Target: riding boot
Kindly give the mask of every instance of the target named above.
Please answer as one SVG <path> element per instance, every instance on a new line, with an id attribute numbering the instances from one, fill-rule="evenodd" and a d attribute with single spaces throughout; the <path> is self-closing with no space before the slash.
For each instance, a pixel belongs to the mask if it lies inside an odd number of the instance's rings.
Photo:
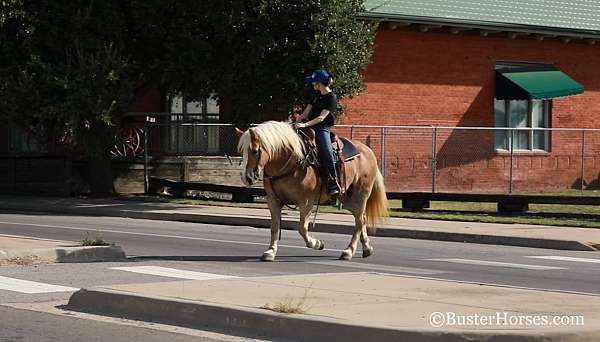
<path id="1" fill-rule="evenodd" d="M 340 190 L 337 182 L 335 178 L 330 176 L 329 176 L 327 180 L 327 192 L 329 196 L 334 196 L 339 194 L 340 192 Z"/>

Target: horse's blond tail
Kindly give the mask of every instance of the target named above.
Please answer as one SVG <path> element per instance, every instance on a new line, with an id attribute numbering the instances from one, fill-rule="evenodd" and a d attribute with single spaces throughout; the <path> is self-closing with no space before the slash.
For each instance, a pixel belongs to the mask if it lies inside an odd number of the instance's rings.
<path id="1" fill-rule="evenodd" d="M 389 216 L 389 211 L 388 202 L 385 189 L 384 180 L 379 170 L 378 170 L 372 190 L 370 196 L 367 201 L 366 207 L 367 225 L 369 232 L 375 232 L 376 228 L 376 224 L 381 223 L 382 219 Z"/>

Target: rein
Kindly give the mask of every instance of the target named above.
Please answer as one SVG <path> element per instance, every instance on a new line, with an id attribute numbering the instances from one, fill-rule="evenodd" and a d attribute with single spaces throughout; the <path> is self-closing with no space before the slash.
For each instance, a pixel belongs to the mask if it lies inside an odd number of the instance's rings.
<path id="1" fill-rule="evenodd" d="M 279 175 L 269 176 L 266 172 L 266 170 L 263 171 L 263 183 L 266 179 L 271 183 L 271 187 L 274 195 L 276 199 L 289 209 L 292 210 L 296 210 L 297 207 L 294 208 L 285 203 L 277 193 L 275 187 L 274 182 L 281 179 L 286 178 L 294 174 L 298 167 L 299 163 L 298 165 L 290 170 Z M 286 163 L 281 167 L 280 171 L 285 169 L 293 158 L 291 154 Z M 280 234 L 281 236 L 281 229 Z"/>
<path id="2" fill-rule="evenodd" d="M 292 207 L 283 201 L 276 191 L 274 183 L 275 181 L 286 178 L 293 175 L 296 171 L 299 166 L 312 166 L 311 159 L 317 159 L 310 156 L 315 157 L 311 154 L 307 154 L 304 159 L 298 161 L 297 165 L 290 170 L 279 175 L 269 176 L 266 172 L 266 170 L 263 171 L 263 182 L 266 180 L 270 182 L 273 194 L 277 200 L 290 210 L 297 210 L 298 206 Z M 316 204 L 317 207 L 314 214 L 312 222 L 312 228 L 314 229 L 316 222 L 316 218 L 319 210 L 321 198 L 322 193 L 324 184 L 321 181 L 321 186 L 319 189 L 319 193 L 318 200 Z M 293 158 L 291 154 L 286 163 L 281 167 L 280 171 L 285 169 Z M 279 240 L 281 240 L 281 234 L 282 228 L 281 221 L 282 219 L 280 214 L 279 235 Z M 259 152 L 259 160 L 260 158 L 260 154 L 262 151 L 262 146 Z"/>
<path id="3" fill-rule="evenodd" d="M 271 176 L 267 175 L 266 170 L 263 173 L 263 180 L 268 180 L 272 182 L 281 179 L 285 178 L 291 175 L 296 171 L 297 167 L 295 167 L 290 170 L 289 171 L 279 175 Z M 291 154 L 290 156 L 284 165 L 282 166 L 280 171 L 285 169 L 292 159 L 292 158 Z"/>
<path id="4" fill-rule="evenodd" d="M 279 175 L 273 176 L 268 176 L 265 169 L 263 172 L 263 183 L 266 179 L 271 183 L 271 187 L 274 195 L 276 199 L 289 209 L 291 210 L 295 210 L 298 208 L 293 208 L 283 201 L 281 200 L 280 196 L 276 193 L 274 182 L 277 180 L 285 178 L 290 176 L 294 174 L 297 168 L 297 166 L 289 171 Z M 280 214 L 279 223 L 279 236 L 278 240 L 281 240 L 282 224 L 281 225 L 282 218 Z M 286 162 L 282 167 L 281 170 L 285 169 L 285 168 L 289 163 L 292 158 L 291 154 L 289 158 Z"/>

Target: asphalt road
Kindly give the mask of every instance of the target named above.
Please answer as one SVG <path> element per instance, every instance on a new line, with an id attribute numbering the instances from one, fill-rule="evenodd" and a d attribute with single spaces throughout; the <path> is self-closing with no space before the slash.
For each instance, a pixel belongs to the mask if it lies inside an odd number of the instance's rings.
<path id="1" fill-rule="evenodd" d="M 103 319 L 72 317 L 77 313 L 57 314 L 0 306 L 0 342 L 21 342 L 25 341 L 46 342 L 79 342 L 83 341 L 90 342 L 130 342 L 134 341 L 155 342 L 197 342 L 252 341 L 241 338 L 231 338 L 227 336 L 205 332 L 193 331 L 189 329 L 173 327 L 160 327 L 139 323 L 124 324 L 115 320 L 107 321 Z"/>
<path id="2" fill-rule="evenodd" d="M 99 232 L 105 240 L 119 244 L 130 258 L 123 263 L 60 264 L 31 266 L 13 266 L 0 268 L 0 276 L 10 278 L 78 288 L 102 285 L 180 280 L 169 277 L 129 272 L 115 267 L 152 266 L 178 270 L 244 277 L 293 274 L 371 271 L 431 278 L 531 288 L 553 291 L 564 291 L 600 295 L 600 254 L 595 252 L 562 251 L 515 247 L 390 238 L 373 238 L 374 256 L 362 260 L 360 250 L 351 262 L 338 261 L 341 250 L 347 246 L 351 235 L 317 233 L 313 235 L 326 243 L 326 250 L 316 251 L 306 248 L 296 231 L 283 231 L 277 261 L 273 263 L 260 262 L 259 257 L 268 245 L 268 230 L 259 228 L 103 217 L 64 216 L 39 213 L 10 214 L 0 212 L 0 234 L 6 234 L 75 241 L 80 239 L 86 231 Z M 74 318 L 54 313 L 40 313 L 38 309 L 23 310 L 12 307 L 1 307 L 0 317 L 12 317 L 0 324 L 0 341 L 19 340 L 38 340 L 46 330 L 51 332 L 45 336 L 60 336 L 62 324 L 77 326 Z M 28 294 L 0 289 L 0 305 L 10 305 L 18 307 L 24 303 L 47 303 L 66 302 L 71 292 Z M 86 331 L 105 329 L 104 324 L 115 324 L 88 319 L 80 326 Z M 151 340 L 135 334 L 144 334 L 147 327 L 127 327 L 132 340 Z M 203 336 L 208 342 L 223 336 Z M 161 331 L 165 334 L 182 334 L 179 332 Z M 29 329 L 36 324 L 41 324 L 42 328 Z M 103 341 L 119 340 L 107 336 Z"/>

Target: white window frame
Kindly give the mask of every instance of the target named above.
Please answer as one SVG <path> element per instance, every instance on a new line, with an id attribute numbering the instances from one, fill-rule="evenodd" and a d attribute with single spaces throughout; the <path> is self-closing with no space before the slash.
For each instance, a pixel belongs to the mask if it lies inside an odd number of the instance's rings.
<path id="1" fill-rule="evenodd" d="M 516 148 L 513 144 L 513 135 L 524 130 L 514 130 L 511 135 L 511 130 L 496 130 L 494 144 L 495 150 L 499 152 L 506 152 L 511 150 L 511 146 L 513 146 L 513 151 L 520 152 L 551 152 L 551 131 L 536 131 L 532 129 L 528 131 L 527 142 L 527 148 Z M 552 100 L 527 100 L 527 122 L 526 126 L 520 128 L 551 128 L 551 124 Z M 504 123 L 501 127 L 497 125 L 498 122 L 496 116 L 495 119 L 495 127 L 512 128 L 517 128 L 516 124 L 511 122 L 510 105 L 510 100 L 499 100 L 494 97 L 494 117 L 496 114 L 496 101 L 500 101 L 504 102 Z M 543 127 L 533 127 L 533 101 L 541 101 L 542 105 L 542 113 L 544 120 Z M 544 135 L 542 149 L 533 147 L 534 137 L 535 133 Z M 498 135 L 506 135 L 503 146 L 498 146 Z"/>
<path id="2" fill-rule="evenodd" d="M 202 123 L 219 123 L 220 110 L 216 103 L 209 106 L 208 101 L 214 101 L 214 94 L 209 97 L 199 101 L 186 101 L 185 97 L 178 95 L 169 96 L 167 101 L 169 116 L 169 124 L 167 149 L 171 152 L 179 154 L 188 154 L 215 155 L 220 153 L 220 127 L 216 126 L 203 126 Z M 181 101 L 181 107 L 180 111 L 173 112 L 173 101 Z M 193 104 L 197 104 L 199 111 L 196 113 L 190 113 L 188 107 Z M 208 111 L 211 107 L 216 108 L 217 111 Z"/>

